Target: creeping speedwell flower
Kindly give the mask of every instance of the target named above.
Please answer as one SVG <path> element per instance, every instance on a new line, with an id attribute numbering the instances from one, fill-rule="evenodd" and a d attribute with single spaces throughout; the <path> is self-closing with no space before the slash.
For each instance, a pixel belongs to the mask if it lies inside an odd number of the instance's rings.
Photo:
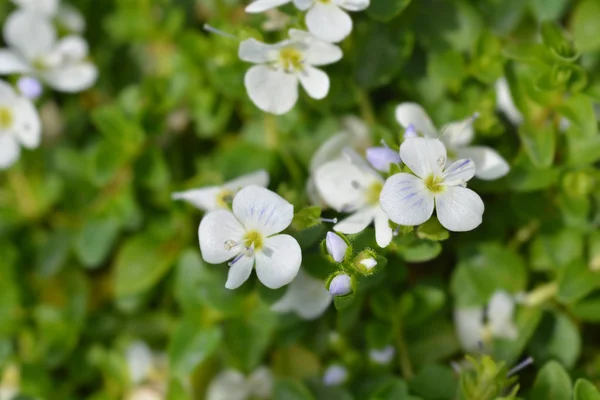
<path id="1" fill-rule="evenodd" d="M 474 118 L 472 117 L 465 120 L 451 123 L 445 126 L 442 130 L 440 138 L 444 143 L 448 149 L 448 156 L 451 161 L 456 159 L 469 158 L 473 160 L 476 167 L 475 176 L 480 179 L 490 180 L 497 179 L 507 174 L 509 170 L 509 166 L 505 160 L 494 150 L 485 146 L 469 146 L 474 137 L 474 130 L 472 124 Z M 412 125 L 415 129 L 426 137 L 435 138 L 439 136 L 438 131 L 424 109 L 419 105 L 415 103 L 401 103 L 396 110 L 396 118 L 403 127 L 408 129 Z"/>
<path id="2" fill-rule="evenodd" d="M 475 172 L 475 165 L 471 159 L 462 159 L 455 162 L 446 168 L 446 149 L 440 140 L 425 138 L 409 138 L 403 142 L 400 148 L 400 157 L 415 175 L 404 173 L 395 174 L 387 180 L 381 192 L 381 207 L 387 214 L 391 220 L 401 225 L 411 226 L 421 224 L 430 219 L 435 207 L 437 211 L 437 218 L 444 227 L 451 231 L 469 231 L 481 224 L 484 205 L 480 197 L 473 191 L 464 187 L 467 181 L 473 177 Z"/>
<path id="3" fill-rule="evenodd" d="M 206 396 L 206 400 L 238 400 L 261 399 L 266 399 L 270 398 L 273 390 L 273 376 L 270 370 L 265 367 L 259 367 L 247 378 L 240 372 L 232 369 L 221 372 L 212 380 L 207 390 Z"/>
<path id="4" fill-rule="evenodd" d="M 166 355 L 161 353 L 153 353 L 146 343 L 138 340 L 130 344 L 126 351 L 125 356 L 129 372 L 131 388 L 125 397 L 126 400 L 159 400 L 164 398 L 167 390 L 166 382 L 168 373 L 167 368 Z"/>
<path id="5" fill-rule="evenodd" d="M 317 170 L 316 179 L 316 185 L 323 200 L 331 207 L 340 212 L 352 212 L 352 215 L 344 219 L 334 226 L 334 230 L 342 233 L 351 234 L 359 233 L 374 221 L 377 244 L 381 247 L 386 247 L 390 243 L 394 233 L 389 225 L 388 217 L 380 206 L 380 193 L 383 187 L 384 181 L 380 175 L 356 153 L 346 148 L 345 157 L 327 163 Z"/>
<path id="6" fill-rule="evenodd" d="M 260 170 L 252 173 L 247 174 L 225 183 L 220 186 L 212 186 L 175 193 L 172 194 L 172 199 L 177 200 L 184 200 L 188 202 L 201 210 L 208 212 L 215 211 L 221 209 L 228 209 L 236 193 L 243 188 L 251 185 L 255 185 L 264 187 L 268 186 L 269 180 L 269 173 L 263 170 Z"/>
<path id="7" fill-rule="evenodd" d="M 17 161 L 20 155 L 20 147 L 34 148 L 39 145 L 41 137 L 41 126 L 38 114 L 30 100 L 17 94 L 10 85 L 0 79 L 0 169 L 8 168 Z"/>
<path id="8" fill-rule="evenodd" d="M 54 89 L 63 92 L 79 92 L 87 89 L 95 83 L 98 74 L 97 69 L 94 65 L 86 60 L 88 53 L 88 44 L 81 36 L 71 35 L 57 41 L 56 31 L 49 21 L 40 14 L 23 10 L 18 10 L 11 14 L 5 22 L 3 34 L 4 38 L 10 49 L 0 49 L 0 74 L 13 74 L 18 73 L 30 75 L 35 75 Z"/>
<path id="9" fill-rule="evenodd" d="M 515 125 L 520 125 L 523 123 L 524 119 L 523 115 L 517 107 L 515 103 L 511 94 L 510 89 L 507 79 L 503 77 L 496 81 L 495 85 L 496 93 L 496 106 L 499 111 L 505 114 L 509 121 Z"/>
<path id="10" fill-rule="evenodd" d="M 40 14 L 48 18 L 55 18 L 59 25 L 71 32 L 82 33 L 85 29 L 85 20 L 83 16 L 79 11 L 69 4 L 61 3 L 60 0 L 12 0 L 16 5 L 23 9 Z"/>
<path id="11" fill-rule="evenodd" d="M 308 32 L 292 29 L 289 32 L 290 39 L 273 45 L 269 45 L 253 39 L 247 39 L 240 44 L 239 53 L 240 59 L 252 63 L 259 64 L 249 69 L 245 76 L 245 85 L 251 99 L 261 110 L 278 115 L 286 113 L 292 109 L 298 100 L 298 82 L 302 85 L 310 97 L 317 99 L 324 99 L 329 91 L 330 83 L 328 74 L 314 67 L 326 65 L 339 61 L 342 57 L 341 48 L 318 39 Z"/>
<path id="12" fill-rule="evenodd" d="M 325 312 L 331 303 L 332 297 L 328 290 L 324 286 L 323 281 L 312 277 L 300 269 L 297 276 L 290 284 L 284 296 L 274 304 L 272 305 L 271 310 L 282 313 L 289 312 L 294 312 L 302 318 L 306 320 L 312 320 L 317 318 Z"/>
<path id="13" fill-rule="evenodd" d="M 338 364 L 334 364 L 329 366 L 324 373 L 323 380 L 324 384 L 328 386 L 339 386 L 345 383 L 348 379 L 348 373 L 347 369 L 343 366 Z"/>
<path id="14" fill-rule="evenodd" d="M 308 10 L 306 17 L 306 25 L 311 33 L 324 40 L 332 43 L 341 41 L 349 35 L 352 31 L 353 23 L 351 18 L 346 11 L 362 11 L 369 7 L 370 0 L 257 0 L 247 6 L 246 11 L 250 13 L 256 13 L 261 12 L 292 2 L 298 9 L 303 11 Z"/>
<path id="15" fill-rule="evenodd" d="M 298 273 L 302 259 L 301 249 L 297 241 L 291 236 L 279 233 L 291 224 L 294 213 L 293 206 L 274 192 L 258 186 L 248 186 L 237 193 L 233 200 L 232 211 L 220 210 L 209 213 L 202 220 L 199 227 L 199 243 L 204 260 L 209 263 L 218 264 L 230 260 L 228 278 L 225 286 L 229 289 L 236 289 L 248 279 L 254 266 L 259 280 L 267 287 L 275 289 L 290 283 Z"/>
<path id="16" fill-rule="evenodd" d="M 481 344 L 487 344 L 494 338 L 516 339 L 518 334 L 517 328 L 514 323 L 514 315 L 515 301 L 513 297 L 504 291 L 496 291 L 492 297 L 488 305 L 486 310 L 482 307 L 476 307 L 464 308 L 455 310 L 454 316 L 458 337 L 462 347 L 466 351 L 475 351 L 479 349 Z"/>
<path id="17" fill-rule="evenodd" d="M 373 349 L 369 350 L 369 358 L 375 363 L 381 365 L 385 365 L 389 364 L 392 360 L 395 354 L 395 349 L 391 344 L 381 349 Z"/>

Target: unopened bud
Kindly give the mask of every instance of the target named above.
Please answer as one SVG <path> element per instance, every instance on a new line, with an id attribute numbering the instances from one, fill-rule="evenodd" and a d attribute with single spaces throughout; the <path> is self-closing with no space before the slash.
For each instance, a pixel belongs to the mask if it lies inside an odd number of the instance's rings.
<path id="1" fill-rule="evenodd" d="M 386 147 L 371 147 L 366 150 L 366 157 L 368 161 L 373 167 L 379 171 L 385 172 L 389 172 L 390 166 L 393 164 L 398 164 L 401 160 L 398 152 Z"/>
<path id="2" fill-rule="evenodd" d="M 371 349 L 369 352 L 369 356 L 372 361 L 378 364 L 382 365 L 386 365 L 390 363 L 393 358 L 395 354 L 395 348 L 391 345 L 390 345 L 382 349 Z"/>
<path id="3" fill-rule="evenodd" d="M 329 285 L 329 290 L 332 296 L 344 296 L 352 292 L 351 276 L 345 274 L 341 274 L 334 277 L 331 281 Z"/>
<path id="4" fill-rule="evenodd" d="M 327 368 L 324 374 L 323 379 L 324 384 L 328 386 L 337 386 L 342 384 L 346 381 L 348 377 L 348 373 L 345 367 L 338 364 L 334 364 Z"/>
<path id="5" fill-rule="evenodd" d="M 335 262 L 339 263 L 343 261 L 345 257 L 348 248 L 348 244 L 337 234 L 331 231 L 326 234 L 326 247 L 329 254 L 334 260 Z"/>
<path id="6" fill-rule="evenodd" d="M 43 87 L 39 80 L 35 78 L 31 77 L 24 76 L 19 79 L 17 83 L 17 86 L 21 94 L 29 99 L 34 100 L 40 97 L 43 91 Z"/>
<path id="7" fill-rule="evenodd" d="M 368 257 L 360 261 L 361 266 L 362 265 L 369 271 L 377 265 L 377 261 L 372 257 Z"/>

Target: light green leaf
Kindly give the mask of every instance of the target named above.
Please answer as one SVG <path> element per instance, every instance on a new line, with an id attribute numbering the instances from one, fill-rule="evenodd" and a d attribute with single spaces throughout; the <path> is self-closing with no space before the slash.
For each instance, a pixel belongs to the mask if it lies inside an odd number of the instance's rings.
<path id="1" fill-rule="evenodd" d="M 598 388 L 589 381 L 584 379 L 578 379 L 575 385 L 574 392 L 574 400 L 600 400 L 600 391 L 598 391 Z"/>
<path id="2" fill-rule="evenodd" d="M 571 399 L 572 393 L 572 384 L 571 379 L 562 366 L 557 361 L 550 361 L 543 366 L 538 375 L 534 383 L 533 389 L 529 398 L 531 400 L 567 400 Z"/>
<path id="3" fill-rule="evenodd" d="M 173 375 L 181 379 L 186 379 L 194 370 L 198 366 L 214 353 L 217 349 L 222 339 L 222 331 L 217 327 L 204 328 L 196 321 L 189 319 L 182 321 L 175 330 L 171 339 L 168 352 L 169 356 L 169 364 Z"/>

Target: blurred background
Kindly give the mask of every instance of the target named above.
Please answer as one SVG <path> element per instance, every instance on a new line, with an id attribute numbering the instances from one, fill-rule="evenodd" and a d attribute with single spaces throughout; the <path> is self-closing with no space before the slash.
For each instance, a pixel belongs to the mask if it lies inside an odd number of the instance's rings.
<path id="1" fill-rule="evenodd" d="M 58 93 L 48 88 L 35 103 L 43 123 L 41 147 L 23 151 L 20 161 L 0 175 L 0 399 L 41 399 L 202 399 L 219 372 L 235 368 L 244 380 L 265 365 L 275 378 L 275 388 L 267 394 L 273 399 L 454 399 L 459 382 L 449 362 L 464 359 L 453 321 L 453 308 L 486 304 L 494 291 L 549 293 L 536 307 L 518 311 L 519 340 L 497 344 L 492 355 L 509 366 L 532 354 L 538 365 L 524 373 L 522 397 L 545 400 L 543 392 L 530 392 L 540 366 L 553 359 L 575 377 L 600 381 L 599 329 L 600 313 L 600 257 L 598 169 L 600 147 L 594 103 L 600 100 L 600 1 L 590 0 L 373 0 L 367 12 L 353 13 L 354 31 L 342 44 L 344 60 L 325 68 L 331 79 L 331 91 L 324 101 L 311 100 L 304 92 L 293 111 L 278 117 L 260 112 L 247 97 L 242 78 L 250 65 L 237 58 L 239 40 L 204 31 L 205 22 L 240 39 L 252 37 L 272 43 L 284 38 L 289 27 L 303 27 L 303 16 L 291 4 L 266 14 L 246 15 L 244 0 L 65 0 L 83 14 L 91 61 L 99 67 L 99 81 L 90 89 L 77 94 Z M 398 143 L 401 128 L 394 119 L 394 108 L 404 100 L 421 103 L 438 125 L 480 113 L 475 123 L 477 141 L 493 147 L 509 161 L 512 173 L 498 181 L 472 183 L 486 203 L 485 223 L 474 232 L 453 235 L 447 240 L 424 236 L 398 237 L 386 254 L 388 267 L 362 286 L 351 306 L 338 310 L 333 306 L 317 320 L 307 321 L 292 313 L 277 314 L 269 308 L 286 290 L 268 290 L 254 277 L 235 292 L 224 288 L 228 268 L 202 263 L 196 233 L 202 213 L 186 203 L 171 201 L 172 192 L 220 183 L 259 169 L 270 171 L 272 188 L 300 209 L 311 205 L 305 189 L 313 154 L 327 139 L 345 129 L 341 119 L 352 114 L 368 125 L 371 143 Z M 323 281 L 332 269 L 317 251 L 328 226 L 292 227 L 304 250 L 304 268 Z M 505 77 L 522 119 L 516 123 L 498 110 L 496 82 Z M 344 388 L 324 385 L 323 374 L 331 364 L 344 364 L 350 375 Z M 369 361 L 368 350 L 392 345 L 401 357 L 385 366 Z M 0 24 L 16 8 L 12 2 L 0 1 Z M 355 241 L 373 247 L 373 231 Z M 253 394 L 234 395 L 233 389 L 223 400 L 250 399 Z M 542 38 L 542 21 L 556 22 Z"/>

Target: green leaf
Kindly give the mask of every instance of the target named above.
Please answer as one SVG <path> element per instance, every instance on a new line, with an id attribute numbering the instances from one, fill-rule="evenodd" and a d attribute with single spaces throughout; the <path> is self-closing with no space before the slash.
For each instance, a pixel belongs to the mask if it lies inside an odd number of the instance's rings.
<path id="1" fill-rule="evenodd" d="M 445 365 L 427 365 L 420 369 L 418 373 L 410 382 L 410 388 L 412 392 L 426 399 L 449 400 L 453 400 L 457 389 L 457 382 L 454 371 L 449 367 Z"/>
<path id="2" fill-rule="evenodd" d="M 581 301 L 570 307 L 570 312 L 576 317 L 584 321 L 597 323 L 600 322 L 600 314 L 598 311 L 600 308 L 600 295 L 594 295 Z"/>
<path id="3" fill-rule="evenodd" d="M 437 218 L 433 217 L 426 222 L 418 227 L 417 232 L 417 236 L 422 239 L 426 239 L 436 241 L 442 241 L 448 239 L 450 235 L 448 231 L 442 226 Z"/>
<path id="4" fill-rule="evenodd" d="M 596 289 L 600 287 L 600 272 L 591 270 L 583 261 L 574 261 L 567 266 L 561 273 L 559 279 L 559 290 L 556 298 L 563 303 L 573 304 L 582 299 Z"/>
<path id="5" fill-rule="evenodd" d="M 561 27 L 556 22 L 550 21 L 544 21 L 541 26 L 541 34 L 544 44 L 559 61 L 574 62 L 579 56 L 579 54 L 571 42 L 565 37 Z"/>
<path id="6" fill-rule="evenodd" d="M 542 319 L 542 311 L 538 308 L 523 308 L 518 310 L 515 319 L 515 323 L 519 332 L 517 340 L 497 339 L 494 340 L 493 353 L 495 359 L 504 361 L 508 365 L 513 365 L 518 361 Z"/>
<path id="7" fill-rule="evenodd" d="M 84 266 L 90 268 L 98 267 L 101 263 L 105 261 L 109 253 L 113 246 L 119 232 L 120 226 L 119 222 L 116 218 L 110 217 L 103 217 L 93 218 L 88 220 L 75 240 L 75 251 L 79 259 Z"/>
<path id="8" fill-rule="evenodd" d="M 550 361 L 543 366 L 538 375 L 534 383 L 533 389 L 529 398 L 531 400 L 567 400 L 571 399 L 572 393 L 572 384 L 571 379 L 562 366 L 557 361 Z"/>
<path id="9" fill-rule="evenodd" d="M 195 320 L 188 319 L 181 322 L 174 331 L 168 350 L 169 358 L 169 364 L 172 374 L 181 379 L 186 379 L 196 368 L 216 351 L 222 340 L 222 333 L 219 327 L 213 327 L 207 328 L 203 327 Z"/>
<path id="10" fill-rule="evenodd" d="M 581 349 L 581 340 L 580 333 L 577 327 L 567 316 L 560 313 L 546 313 L 543 318 L 538 328 L 529 345 L 530 353 L 533 358 L 541 363 L 551 360 L 555 360 L 559 361 L 567 368 L 572 368 L 580 355 Z"/>
<path id="11" fill-rule="evenodd" d="M 376 20 L 386 22 L 391 20 L 399 15 L 411 2 L 411 0 L 372 0 L 368 9 L 367 10 L 367 14 L 372 18 Z"/>
<path id="12" fill-rule="evenodd" d="M 578 379 L 575 384 L 574 391 L 574 400 L 600 400 L 600 391 L 598 391 L 598 388 L 589 381 L 584 379 Z"/>
<path id="13" fill-rule="evenodd" d="M 97 129 L 116 147 L 124 148 L 127 153 L 131 154 L 136 151 L 143 142 L 145 137 L 145 133 L 137 122 L 127 117 L 117 105 L 107 105 L 94 110 L 92 114 L 92 119 Z"/>
<path id="14" fill-rule="evenodd" d="M 588 0 L 577 3 L 578 4 L 573 12 L 570 26 L 572 27 L 574 37 L 578 48 L 583 52 L 591 52 L 600 49 L 600 26 L 598 26 L 597 21 L 600 20 L 600 3 L 595 0 Z"/>
<path id="15" fill-rule="evenodd" d="M 278 379 L 275 384 L 273 396 L 273 400 L 314 400 L 315 398 L 307 388 L 301 383 L 297 381 L 289 379 Z"/>
<path id="16" fill-rule="evenodd" d="M 553 20 L 560 20 L 566 9 L 569 4 L 570 0 L 530 0 L 529 2 L 532 9 L 533 13 L 538 21 Z"/>
<path id="17" fill-rule="evenodd" d="M 368 400 L 409 400 L 408 387 L 406 382 L 400 379 L 395 379 L 389 382 L 388 382 L 375 392 Z"/>
<path id="18" fill-rule="evenodd" d="M 534 126 L 528 122 L 519 127 L 519 136 L 530 159 L 534 166 L 539 167 L 549 167 L 552 165 L 554 158 L 556 146 L 556 136 L 554 128 L 551 124 L 546 124 L 543 126 Z"/>
<path id="19" fill-rule="evenodd" d="M 120 250 L 116 258 L 114 265 L 114 276 L 115 294 L 116 298 L 135 295 L 150 289 L 165 275 L 173 264 L 178 252 L 177 245 L 173 242 L 166 243 L 158 241 L 148 234 L 143 234 L 127 240 Z"/>
<path id="20" fill-rule="evenodd" d="M 578 133 L 585 138 L 590 138 L 596 136 L 598 133 L 598 126 L 594 110 L 594 106 L 592 100 L 589 96 L 582 94 L 576 94 L 571 96 L 560 105 L 559 110 L 575 127 L 579 128 Z M 571 132 L 572 128 L 568 131 Z"/>
<path id="21" fill-rule="evenodd" d="M 560 271 L 569 263 L 582 257 L 584 249 L 584 242 L 582 233 L 572 229 L 563 229 L 555 232 L 545 233 L 538 236 L 531 242 L 530 253 L 530 260 L 533 268 L 539 270 L 549 270 Z"/>

